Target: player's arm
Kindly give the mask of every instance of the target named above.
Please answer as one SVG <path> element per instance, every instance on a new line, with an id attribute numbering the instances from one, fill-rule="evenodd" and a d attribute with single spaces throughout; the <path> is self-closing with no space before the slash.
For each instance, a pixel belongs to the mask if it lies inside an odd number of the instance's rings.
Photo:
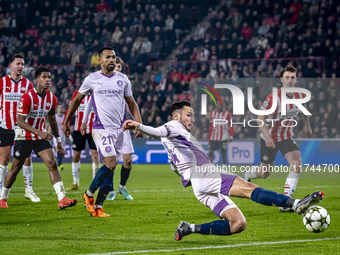
<path id="1" fill-rule="evenodd" d="M 82 123 L 81 126 L 81 130 L 80 130 L 82 135 L 86 134 L 85 133 L 86 125 L 89 114 L 90 115 L 92 108 L 92 100 L 88 100 L 88 101 L 85 108 L 83 115 Z"/>
<path id="2" fill-rule="evenodd" d="M 70 129 L 68 123 L 71 118 L 79 106 L 81 102 L 85 96 L 84 94 L 78 92 L 76 96 L 74 97 L 69 106 L 65 115 L 64 124 L 63 122 L 62 130 L 67 138 L 68 137 L 70 136 Z"/>
<path id="3" fill-rule="evenodd" d="M 304 114 L 304 113 L 300 111 L 300 113 L 301 117 L 307 128 L 306 131 L 306 135 L 309 139 L 311 137 L 313 132 L 312 133 L 312 129 L 310 125 L 309 116 Z M 303 105 L 307 110 L 307 108 L 306 104 L 303 104 Z"/>
<path id="4" fill-rule="evenodd" d="M 60 136 L 57 122 L 55 116 L 55 108 L 51 110 L 50 111 L 48 114 L 48 120 L 50 125 L 50 129 L 51 129 L 57 141 L 57 152 L 59 152 L 60 153 L 62 158 L 64 157 L 65 153 L 63 148 L 61 144 L 61 140 Z"/>
<path id="5" fill-rule="evenodd" d="M 126 120 L 123 124 L 123 131 L 128 130 L 137 130 L 149 136 L 157 138 L 164 137 L 168 137 L 170 133 L 170 129 L 165 125 L 155 128 L 148 126 L 142 124 L 132 120 Z"/>
<path id="6" fill-rule="evenodd" d="M 21 128 L 27 131 L 36 135 L 37 135 L 43 139 L 47 140 L 51 140 L 53 137 L 50 133 L 41 131 L 35 128 L 34 128 L 29 124 L 25 121 L 27 116 L 19 114 L 17 116 L 17 125 Z"/>
<path id="7" fill-rule="evenodd" d="M 140 114 L 139 108 L 133 97 L 134 96 L 129 96 L 124 98 L 128 106 L 129 110 L 131 114 L 137 122 L 142 123 L 142 120 Z M 138 138 L 140 136 L 140 132 L 137 132 L 135 138 Z"/>

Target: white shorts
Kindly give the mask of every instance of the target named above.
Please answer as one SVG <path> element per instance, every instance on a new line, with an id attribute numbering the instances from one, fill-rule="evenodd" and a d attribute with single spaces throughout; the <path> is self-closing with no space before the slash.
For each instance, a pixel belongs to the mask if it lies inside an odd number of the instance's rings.
<path id="1" fill-rule="evenodd" d="M 216 215 L 221 218 L 222 213 L 227 210 L 233 208 L 237 207 L 233 201 L 228 197 L 230 189 L 237 175 L 233 174 L 221 174 L 216 172 L 214 173 L 204 173 L 199 175 L 199 179 L 194 177 L 190 179 L 193 189 L 194 193 L 197 199 L 206 206 L 215 212 Z M 206 166 L 208 165 L 203 165 L 200 167 Z"/>
<path id="2" fill-rule="evenodd" d="M 130 134 L 130 132 L 131 131 L 127 130 L 123 132 L 124 136 L 123 146 L 122 150 L 122 154 L 127 154 L 134 153 L 134 150 Z"/>
<path id="3" fill-rule="evenodd" d="M 117 129 L 112 129 L 108 130 L 102 129 L 92 129 L 92 133 L 93 139 L 96 145 L 99 156 L 103 159 L 107 157 L 114 156 L 118 157 L 117 158 L 117 159 L 121 157 L 122 153 L 123 142 L 123 138 L 124 136 L 121 128 Z"/>

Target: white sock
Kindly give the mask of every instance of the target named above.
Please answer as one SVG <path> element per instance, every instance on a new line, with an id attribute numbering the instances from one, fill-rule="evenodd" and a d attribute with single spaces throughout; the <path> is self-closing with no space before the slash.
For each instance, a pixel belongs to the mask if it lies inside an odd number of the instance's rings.
<path id="1" fill-rule="evenodd" d="M 80 165 L 81 165 L 80 161 L 76 163 L 72 162 L 72 170 L 73 180 L 73 184 L 78 185 L 79 185 L 79 181 Z"/>
<path id="2" fill-rule="evenodd" d="M 3 187 L 1 194 L 1 195 L 0 199 L 3 200 L 3 199 L 7 200 L 9 195 L 9 191 L 10 193 L 11 188 L 8 189 Z"/>
<path id="3" fill-rule="evenodd" d="M 251 179 L 256 179 L 258 178 L 256 174 L 256 170 L 257 168 L 256 166 L 252 166 L 251 170 L 245 172 L 244 176 L 246 177 L 244 178 Z"/>
<path id="4" fill-rule="evenodd" d="M 94 205 L 95 210 L 102 208 L 102 206 L 100 205 Z"/>
<path id="5" fill-rule="evenodd" d="M 284 194 L 288 196 L 292 197 L 296 188 L 299 178 L 299 173 L 296 173 L 292 171 L 291 170 L 287 177 L 285 184 L 284 190 Z"/>
<path id="6" fill-rule="evenodd" d="M 0 166 L 0 193 L 2 189 L 4 184 L 5 176 L 6 175 L 8 170 L 8 164 L 7 166 L 1 165 Z"/>
<path id="7" fill-rule="evenodd" d="M 120 184 L 119 185 L 118 189 L 125 189 L 127 187 Z"/>
<path id="8" fill-rule="evenodd" d="M 195 230 L 195 224 L 189 224 L 191 229 L 191 233 L 192 231 L 194 234 Z"/>
<path id="9" fill-rule="evenodd" d="M 93 193 L 88 190 L 86 192 L 87 196 L 92 197 L 94 196 L 94 193 Z"/>
<path id="10" fill-rule="evenodd" d="M 99 164 L 97 164 L 93 162 L 92 163 L 92 168 L 93 180 L 97 172 L 101 166 L 100 162 Z"/>
<path id="11" fill-rule="evenodd" d="M 58 181 L 60 182 L 55 183 L 53 186 L 58 197 L 58 200 L 61 201 L 65 196 L 65 191 L 64 186 L 62 181 Z"/>
<path id="12" fill-rule="evenodd" d="M 33 168 L 32 163 L 30 166 L 25 166 L 24 164 L 22 168 L 23 170 L 23 174 L 25 185 L 25 189 L 26 187 L 25 193 L 28 192 L 32 192 L 33 176 Z"/>

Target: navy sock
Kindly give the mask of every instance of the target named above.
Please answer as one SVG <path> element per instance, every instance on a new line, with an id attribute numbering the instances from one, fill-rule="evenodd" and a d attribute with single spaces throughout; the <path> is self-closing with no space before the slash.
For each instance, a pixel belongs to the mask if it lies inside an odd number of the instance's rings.
<path id="1" fill-rule="evenodd" d="M 60 153 L 58 151 L 57 156 L 57 164 L 59 167 L 62 163 L 62 158 Z"/>
<path id="2" fill-rule="evenodd" d="M 260 187 L 258 187 L 252 192 L 251 196 L 251 200 L 257 203 L 259 203 L 263 205 L 270 206 L 287 207 L 292 208 L 294 203 L 295 199 L 292 198 L 286 195 L 282 194 L 272 191 L 264 189 Z"/>
<path id="3" fill-rule="evenodd" d="M 99 189 L 99 190 L 95 204 L 95 205 L 99 205 L 102 206 L 112 186 L 113 175 L 114 175 L 112 171 L 106 178 L 104 181 L 101 185 Z"/>
<path id="4" fill-rule="evenodd" d="M 93 193 L 97 190 L 104 181 L 109 174 L 114 172 L 112 171 L 110 171 L 110 169 L 104 165 L 97 171 L 97 172 L 89 188 L 89 191 Z"/>
<path id="5" fill-rule="evenodd" d="M 121 172 L 121 179 L 120 183 L 122 186 L 126 186 L 125 185 L 128 179 L 130 174 L 131 168 L 130 169 L 126 168 L 122 165 Z"/>
<path id="6" fill-rule="evenodd" d="M 201 234 L 210 235 L 208 234 L 217 235 L 231 235 L 229 221 L 227 220 L 218 220 L 211 222 L 198 225 L 195 225 L 195 231 L 193 231 L 193 232 Z"/>

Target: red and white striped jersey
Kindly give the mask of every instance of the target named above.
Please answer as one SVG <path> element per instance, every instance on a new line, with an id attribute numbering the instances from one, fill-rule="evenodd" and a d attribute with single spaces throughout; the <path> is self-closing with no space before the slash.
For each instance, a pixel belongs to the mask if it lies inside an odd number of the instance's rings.
<path id="1" fill-rule="evenodd" d="M 223 112 L 219 112 L 215 109 L 210 115 L 210 121 L 211 121 L 209 133 L 209 137 L 208 141 L 212 140 L 215 141 L 224 141 L 230 139 L 228 138 L 233 138 L 233 128 L 230 124 L 231 120 L 231 114 L 229 111 L 225 110 Z M 215 119 L 220 119 L 227 120 L 228 122 L 224 124 L 220 124 L 213 126 L 213 120 Z"/>
<path id="2" fill-rule="evenodd" d="M 90 96 L 85 96 L 81 102 L 75 114 L 76 114 L 76 117 L 74 127 L 74 131 L 81 131 L 81 126 L 85 108 L 88 101 L 92 99 L 91 98 Z M 95 113 L 93 109 L 92 108 L 89 118 L 87 119 L 86 126 L 87 126 L 85 131 L 88 134 L 92 133 L 92 130 L 93 122 L 95 118 Z M 70 103 L 72 102 L 73 98 L 77 95 L 78 91 L 75 91 L 71 99 Z M 64 116 L 64 120 L 67 113 L 67 111 L 66 111 Z"/>
<path id="3" fill-rule="evenodd" d="M 272 138 L 274 142 L 282 141 L 288 139 L 294 135 L 293 131 L 294 121 L 296 117 L 299 113 L 299 110 L 297 106 L 293 104 L 287 104 L 286 109 L 286 115 L 284 116 L 281 115 L 281 89 L 278 89 L 277 94 L 278 92 L 278 99 L 277 104 L 278 104 L 274 113 L 266 117 L 266 123 L 268 131 Z M 261 110 L 267 110 L 271 108 L 273 101 L 273 97 L 272 92 L 266 99 L 261 106 Z M 299 99 L 306 97 L 301 93 L 297 93 L 293 93 L 292 99 Z M 263 133 L 261 133 L 261 138 L 265 140 Z M 282 126 L 282 121 L 284 121 Z M 285 97 L 289 98 L 288 96 Z M 275 120 L 277 121 L 270 121 Z"/>
<path id="4" fill-rule="evenodd" d="M 31 81 L 24 77 L 21 77 L 20 81 L 16 82 L 12 79 L 10 75 L 3 77 L 0 80 L 0 127 L 4 129 L 13 130 L 16 124 L 17 120 L 17 107 L 23 94 L 29 90 L 33 89 L 33 85 Z"/>
<path id="5" fill-rule="evenodd" d="M 55 95 L 51 91 L 47 90 L 45 97 L 38 96 L 36 89 L 30 90 L 23 95 L 20 101 L 17 112 L 20 115 L 27 116 L 26 122 L 34 128 L 38 129 L 42 131 L 46 132 L 45 125 L 46 116 L 51 110 L 56 108 L 57 104 L 57 99 Z M 21 128 L 16 125 L 15 132 L 15 140 L 38 140 L 42 138 Z"/>

